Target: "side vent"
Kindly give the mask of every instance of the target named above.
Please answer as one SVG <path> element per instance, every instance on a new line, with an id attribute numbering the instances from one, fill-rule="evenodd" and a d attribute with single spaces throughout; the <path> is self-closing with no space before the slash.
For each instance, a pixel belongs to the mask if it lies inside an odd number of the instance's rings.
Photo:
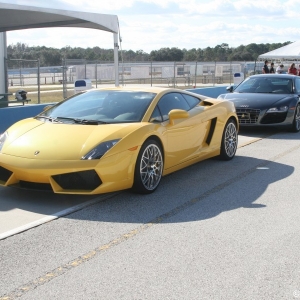
<path id="1" fill-rule="evenodd" d="M 210 127 L 206 141 L 207 144 L 209 145 L 211 141 L 213 134 L 214 133 L 217 121 L 217 118 L 214 118 L 211 120 Z"/>

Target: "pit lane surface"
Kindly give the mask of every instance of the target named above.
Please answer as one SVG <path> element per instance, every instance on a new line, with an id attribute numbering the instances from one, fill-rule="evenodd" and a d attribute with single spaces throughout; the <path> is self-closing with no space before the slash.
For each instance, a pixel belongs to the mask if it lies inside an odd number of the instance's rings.
<path id="1" fill-rule="evenodd" d="M 1 272 L 0 299 L 14 299 L 21 295 L 23 299 L 257 299 L 294 299 L 300 290 L 299 245 L 299 185 L 300 135 L 283 132 L 248 131 L 240 133 L 238 154 L 230 163 L 211 159 L 165 177 L 159 189 L 152 195 L 142 196 L 124 192 L 114 195 L 110 198 L 56 220 L 0 241 L 0 266 Z M 51 194 L 24 192 L 1 188 L 1 200 L 5 191 L 5 199 L 17 201 L 10 205 L 6 211 L 19 208 L 19 215 L 28 211 L 42 217 L 67 208 L 71 201 L 100 201 L 99 196 L 92 200 L 88 197 L 61 197 Z M 26 202 L 33 198 L 34 205 L 26 207 Z M 5 211 L 0 203 L 1 222 Z M 64 201 L 64 207 L 58 206 Z"/>
<path id="2" fill-rule="evenodd" d="M 103 200 L 112 196 L 113 195 L 88 196 L 66 195 L 56 195 L 51 192 L 36 192 L 0 187 L 0 239 L 2 239 L 60 217 L 78 210 L 97 202 Z M 272 129 L 268 129 L 263 131 L 255 129 L 243 130 L 239 137 L 238 147 L 242 147 L 276 133 L 276 130 Z"/>

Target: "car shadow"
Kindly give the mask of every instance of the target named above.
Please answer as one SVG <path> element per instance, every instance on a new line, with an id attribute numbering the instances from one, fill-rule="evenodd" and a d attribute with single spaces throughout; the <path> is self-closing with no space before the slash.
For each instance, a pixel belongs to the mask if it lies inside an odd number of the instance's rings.
<path id="1" fill-rule="evenodd" d="M 212 218 L 224 212 L 242 208 L 257 209 L 265 209 L 265 205 L 260 203 L 259 199 L 271 184 L 289 177 L 294 171 L 294 167 L 276 162 L 237 155 L 232 161 L 223 161 L 212 159 L 204 161 L 164 177 L 159 187 L 154 193 L 147 195 L 141 195 L 125 191 L 115 194 L 105 200 L 95 203 L 83 209 L 64 216 L 63 218 L 104 222 L 138 223 L 159 222 L 165 222 L 169 223 L 197 221 Z M 18 208 L 40 214 L 47 214 L 50 208 L 55 211 L 57 205 L 63 201 L 68 205 L 75 205 L 79 202 L 83 202 L 101 198 L 101 196 L 58 195 L 58 194 L 3 188 L 0 199 L 6 198 L 5 204 L 0 200 L 0 212 Z"/>

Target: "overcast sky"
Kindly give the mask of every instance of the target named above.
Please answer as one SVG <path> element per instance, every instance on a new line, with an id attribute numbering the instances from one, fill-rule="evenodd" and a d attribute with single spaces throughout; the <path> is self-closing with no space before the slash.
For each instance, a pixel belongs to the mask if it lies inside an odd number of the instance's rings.
<path id="1" fill-rule="evenodd" d="M 183 49 L 214 47 L 226 42 L 231 47 L 253 43 L 282 43 L 288 41 L 294 42 L 300 39 L 300 0 L 168 0 L 0 0 L 1 3 L 17 4 L 96 13 L 117 15 L 119 20 L 122 42 L 121 46 L 123 50 L 142 50 L 148 53 L 166 47 L 175 47 Z M 46 29 L 37 29 L 13 31 L 7 33 L 7 44 L 25 43 L 29 46 L 44 46 L 56 48 L 61 48 L 66 46 L 87 48 L 96 46 L 107 49 L 113 49 L 113 34 L 106 32 L 92 29 L 64 28 L 48 28 Z"/>

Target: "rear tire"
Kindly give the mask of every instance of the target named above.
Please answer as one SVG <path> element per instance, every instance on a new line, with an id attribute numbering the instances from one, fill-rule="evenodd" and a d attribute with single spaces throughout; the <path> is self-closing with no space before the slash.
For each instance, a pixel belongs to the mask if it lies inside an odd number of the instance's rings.
<path id="1" fill-rule="evenodd" d="M 143 144 L 141 148 L 136 162 L 134 179 L 134 183 L 132 189 L 134 192 L 142 194 L 150 194 L 156 190 L 160 182 L 162 176 L 163 170 L 163 157 L 161 147 L 157 141 L 153 140 L 148 140 Z"/>
<path id="2" fill-rule="evenodd" d="M 237 127 L 235 122 L 232 118 L 226 123 L 224 130 L 222 138 L 221 147 L 220 158 L 223 160 L 231 160 L 235 155 L 237 149 L 238 141 L 238 136 Z"/>

